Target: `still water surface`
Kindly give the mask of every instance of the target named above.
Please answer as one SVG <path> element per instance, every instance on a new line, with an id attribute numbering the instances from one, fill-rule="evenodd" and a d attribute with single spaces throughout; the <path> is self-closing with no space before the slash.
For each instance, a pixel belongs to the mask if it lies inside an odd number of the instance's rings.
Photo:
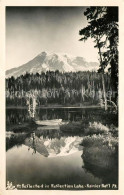
<path id="1" fill-rule="evenodd" d="M 90 184 L 100 184 L 108 182 L 108 178 L 104 177 L 104 175 L 94 174 L 94 171 L 88 169 L 86 165 L 84 164 L 82 155 L 83 153 L 83 147 L 80 145 L 83 139 L 83 135 L 79 134 L 77 135 L 64 133 L 57 129 L 45 129 L 42 127 L 33 127 L 31 126 L 29 131 L 24 130 L 24 126 L 22 132 L 14 133 L 11 128 L 11 131 L 7 132 L 6 143 L 7 154 L 6 163 L 6 167 L 7 181 L 11 182 L 16 186 L 19 184 L 43 185 L 42 184 L 51 186 L 51 184 L 59 184 L 61 185 L 66 184 L 70 185 L 77 184 L 85 185 Z M 87 120 L 93 119 L 94 114 L 99 116 L 100 111 L 91 109 L 87 109 L 83 110 L 79 109 L 43 109 L 38 109 L 37 112 L 37 116 L 40 120 L 61 118 L 65 121 L 76 121 L 87 118 Z M 29 118 L 28 113 L 26 109 L 7 109 L 6 113 L 7 115 L 6 122 L 7 120 L 7 128 L 14 127 L 14 125 L 19 125 L 24 123 L 28 123 Z"/>

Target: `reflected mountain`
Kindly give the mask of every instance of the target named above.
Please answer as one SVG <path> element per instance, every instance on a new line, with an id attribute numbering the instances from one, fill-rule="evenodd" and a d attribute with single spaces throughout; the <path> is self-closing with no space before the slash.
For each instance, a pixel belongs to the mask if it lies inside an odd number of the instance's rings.
<path id="1" fill-rule="evenodd" d="M 7 132 L 6 143 L 6 150 L 8 150 L 15 146 L 21 146 L 22 144 L 28 146 L 28 148 L 29 152 L 31 147 L 33 150 L 33 154 L 35 154 L 37 152 L 42 155 L 46 157 L 51 157 L 64 156 L 72 154 L 80 150 L 82 150 L 82 146 L 80 146 L 80 144 L 82 140 L 82 136 L 68 135 L 66 134 L 65 136 L 61 131 L 54 129 L 49 129 L 45 130 L 41 129 L 37 130 L 36 128 L 36 130 L 30 133 L 19 133 Z"/>
<path id="2" fill-rule="evenodd" d="M 32 134 L 30 138 L 26 138 L 24 142 L 24 145 L 28 146 L 28 149 L 29 151 L 31 147 L 34 151 L 33 153 L 35 153 L 37 152 L 46 157 L 51 157 L 66 156 L 74 153 L 80 151 L 78 150 L 82 150 L 82 148 L 79 144 L 81 143 L 82 139 L 82 138 L 78 136 L 70 137 L 62 137 L 59 139 L 57 138 L 51 139 L 47 137 L 44 139 L 42 135 L 39 139 L 36 135 L 34 137 L 34 133 Z"/>
<path id="3" fill-rule="evenodd" d="M 7 109 L 6 120 L 6 130 L 7 128 L 6 137 L 7 163 L 6 174 L 7 172 L 7 180 L 13 182 L 14 185 L 19 184 L 25 184 L 29 183 L 33 185 L 35 180 L 35 184 L 41 185 L 41 183 L 50 185 L 51 183 L 60 184 L 102 184 L 110 183 L 117 184 L 118 177 L 117 170 L 118 164 L 113 165 L 113 161 L 117 162 L 118 161 L 112 158 L 108 158 L 110 163 L 110 168 L 105 170 L 105 167 L 97 167 L 104 159 L 107 163 L 109 161 L 105 159 L 105 156 L 100 154 L 99 157 L 97 152 L 95 153 L 97 161 L 93 165 L 92 151 L 88 156 L 89 161 L 86 161 L 84 149 L 81 145 L 83 138 L 83 133 L 77 133 L 77 130 L 74 126 L 75 132 L 67 131 L 61 131 L 61 128 L 51 127 L 43 127 L 30 124 L 30 120 L 28 114 L 27 109 Z M 63 121 L 77 121 L 81 119 L 82 123 L 85 124 L 96 121 L 100 122 L 102 119 L 102 124 L 112 124 L 111 121 L 115 122 L 114 117 L 105 117 L 103 111 L 94 109 L 66 109 L 37 109 L 37 113 L 39 116 L 39 120 L 48 120 L 62 118 Z"/>

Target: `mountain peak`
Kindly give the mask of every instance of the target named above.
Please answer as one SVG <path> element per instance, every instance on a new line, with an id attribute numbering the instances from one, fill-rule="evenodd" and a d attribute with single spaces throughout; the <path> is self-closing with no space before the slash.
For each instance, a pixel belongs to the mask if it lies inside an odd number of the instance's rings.
<path id="1" fill-rule="evenodd" d="M 64 53 L 55 53 L 43 51 L 42 52 L 35 57 L 35 58 L 23 65 L 16 68 L 11 69 L 6 71 L 6 77 L 10 77 L 12 76 L 17 77 L 21 75 L 24 75 L 26 72 L 36 74 L 34 73 L 39 73 L 49 71 L 54 71 L 58 70 L 61 72 L 72 72 L 94 70 L 98 69 L 98 63 L 92 62 L 87 62 L 83 57 L 77 56 L 77 57 Z"/>
<path id="2" fill-rule="evenodd" d="M 48 54 L 44 51 L 42 52 L 37 56 L 46 56 Z"/>

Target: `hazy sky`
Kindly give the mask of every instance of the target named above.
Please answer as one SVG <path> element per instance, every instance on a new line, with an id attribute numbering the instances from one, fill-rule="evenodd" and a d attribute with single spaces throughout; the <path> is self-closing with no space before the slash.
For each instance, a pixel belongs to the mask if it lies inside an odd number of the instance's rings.
<path id="1" fill-rule="evenodd" d="M 54 52 L 58 52 L 67 53 L 73 55 L 83 56 L 86 60 L 91 61 L 98 61 L 97 49 L 94 49 L 94 44 L 91 40 L 84 42 L 78 40 L 82 37 L 79 34 L 79 30 L 86 26 L 87 22 L 86 18 L 83 14 L 86 7 L 7 7 L 6 10 L 6 70 L 23 64 L 27 62 L 43 51 Z"/>

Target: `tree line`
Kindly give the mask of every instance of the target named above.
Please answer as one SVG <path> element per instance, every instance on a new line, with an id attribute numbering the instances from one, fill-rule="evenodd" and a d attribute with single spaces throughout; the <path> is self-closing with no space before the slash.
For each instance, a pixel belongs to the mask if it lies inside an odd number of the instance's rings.
<path id="1" fill-rule="evenodd" d="M 37 105 L 58 104 L 64 105 L 69 104 L 71 105 L 76 104 L 81 104 L 79 103 L 86 104 L 97 104 L 103 97 L 103 91 L 102 78 L 101 74 L 98 73 L 94 71 L 92 72 L 88 71 L 80 72 L 82 71 L 76 72 L 67 72 L 63 73 L 58 71 L 52 72 L 54 71 L 47 71 L 46 73 L 42 72 L 41 73 L 31 74 L 27 73 L 16 78 L 12 77 L 6 79 L 6 103 L 8 107 L 8 105 L 21 106 L 25 106 L 26 104 L 26 99 L 30 94 L 34 94 L 37 99 Z M 106 91 L 112 91 L 111 89 L 110 78 L 107 72 L 104 76 Z"/>

